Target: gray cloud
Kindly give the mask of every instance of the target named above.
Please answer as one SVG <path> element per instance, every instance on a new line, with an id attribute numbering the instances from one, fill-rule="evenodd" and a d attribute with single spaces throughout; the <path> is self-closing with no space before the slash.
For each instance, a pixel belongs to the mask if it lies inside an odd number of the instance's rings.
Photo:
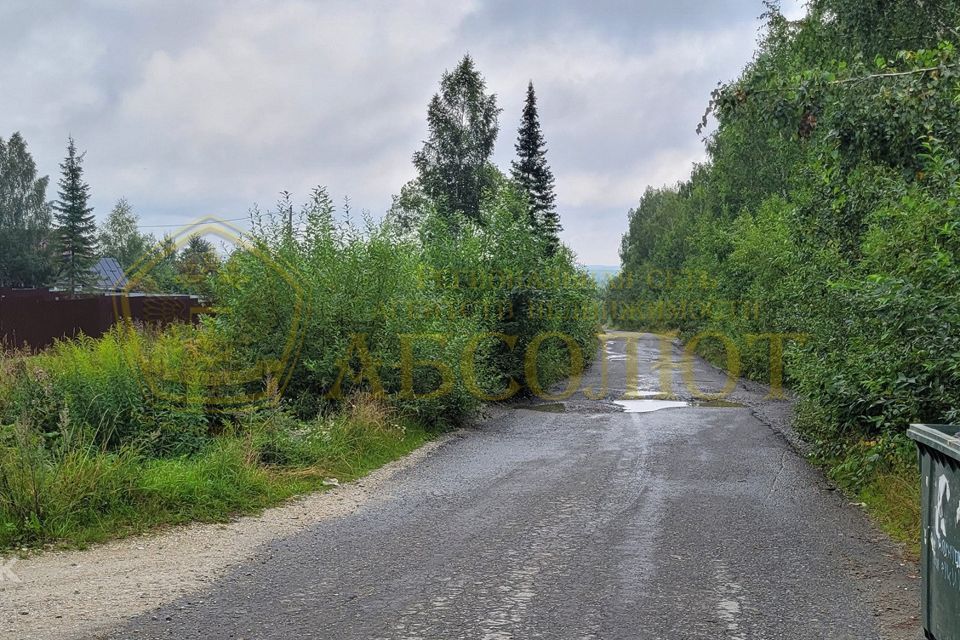
<path id="1" fill-rule="evenodd" d="M 325 184 L 338 196 L 349 194 L 355 206 L 380 214 L 413 171 L 409 159 L 426 134 L 424 111 L 441 73 L 469 50 L 504 106 L 496 160 L 504 169 L 509 165 L 526 81 L 536 84 L 568 242 L 586 263 L 615 263 L 626 212 L 648 185 L 680 180 L 704 152 L 693 130 L 715 81 L 732 77 L 749 60 L 758 28 L 759 0 L 577 2 L 437 1 L 336 3 L 289 0 L 196 3 L 177 0 L 22 2 L 0 6 L 0 88 L 0 136 L 22 130 L 42 170 L 55 176 L 68 133 L 88 152 L 86 164 L 98 214 L 103 217 L 117 197 L 128 196 L 146 224 L 180 223 L 208 214 L 238 217 L 255 201 L 269 204 L 283 188 L 304 195 L 314 184 Z"/>

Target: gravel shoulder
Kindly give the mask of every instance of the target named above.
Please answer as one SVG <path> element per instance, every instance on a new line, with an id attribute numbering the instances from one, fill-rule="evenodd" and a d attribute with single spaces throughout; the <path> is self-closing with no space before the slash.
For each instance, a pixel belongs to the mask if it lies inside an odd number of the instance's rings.
<path id="1" fill-rule="evenodd" d="M 237 566 L 255 559 L 257 549 L 269 541 L 292 535 L 325 520 L 349 515 L 365 504 L 386 494 L 388 481 L 399 472 L 417 464 L 460 436 L 456 431 L 429 442 L 407 456 L 383 466 L 359 480 L 327 491 L 303 496 L 255 516 L 243 517 L 226 524 L 194 524 L 102 544 L 85 550 L 50 551 L 19 559 L 10 567 L 20 582 L 0 581 L 0 638 L 15 640 L 61 640 L 87 637 L 189 594 L 201 591 Z"/>

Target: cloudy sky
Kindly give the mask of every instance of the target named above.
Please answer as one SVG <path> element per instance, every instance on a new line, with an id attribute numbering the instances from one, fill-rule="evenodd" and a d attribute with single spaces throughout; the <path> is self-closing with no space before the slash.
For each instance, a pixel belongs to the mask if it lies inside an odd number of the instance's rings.
<path id="1" fill-rule="evenodd" d="M 442 72 L 469 51 L 504 109 L 495 160 L 505 170 L 509 165 L 527 81 L 535 82 L 564 228 L 563 238 L 586 264 L 615 264 L 628 210 L 647 186 L 674 182 L 687 176 L 692 162 L 702 158 L 704 149 L 694 130 L 716 81 L 733 78 L 752 55 L 762 10 L 761 0 L 536 0 L 413 0 L 332 2 L 317 0 L 2 0 L 0 8 L 0 138 L 21 130 L 41 170 L 55 179 L 68 134 L 83 148 L 97 214 L 101 219 L 120 195 L 130 199 L 145 226 L 187 223 L 204 215 L 242 217 L 253 202 L 271 206 L 282 189 L 303 197 L 314 184 L 326 184 L 337 199 L 349 194 L 354 207 L 382 215 L 400 186 L 415 175 L 410 160 L 426 135 L 425 110 Z M 798 15 L 799 0 L 786 0 L 785 13 Z"/>

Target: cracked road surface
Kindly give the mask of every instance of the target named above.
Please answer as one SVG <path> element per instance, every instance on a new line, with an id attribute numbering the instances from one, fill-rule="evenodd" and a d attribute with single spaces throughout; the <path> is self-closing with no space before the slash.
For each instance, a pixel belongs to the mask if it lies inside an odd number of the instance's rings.
<path id="1" fill-rule="evenodd" d="M 605 347 L 611 398 L 593 401 L 578 393 L 563 402 L 546 401 L 495 408 L 487 419 L 443 445 L 418 465 L 401 472 L 378 494 L 350 515 L 329 519 L 261 547 L 255 557 L 199 593 L 191 594 L 96 637 L 113 639 L 190 638 L 297 639 L 301 638 L 466 639 L 817 639 L 918 638 L 916 567 L 788 445 L 790 402 L 766 400 L 767 388 L 740 382 L 728 402 L 628 413 L 610 401 L 624 396 L 627 366 L 623 339 Z M 691 375 L 682 376 L 680 348 L 672 346 L 673 372 L 658 366 L 659 340 L 646 334 L 639 339 L 638 392 L 652 394 L 668 379 L 679 398 L 691 399 L 683 380 L 709 391 L 724 387 L 724 375 L 697 358 L 688 359 Z M 602 368 L 597 360 L 582 382 L 597 389 Z"/>

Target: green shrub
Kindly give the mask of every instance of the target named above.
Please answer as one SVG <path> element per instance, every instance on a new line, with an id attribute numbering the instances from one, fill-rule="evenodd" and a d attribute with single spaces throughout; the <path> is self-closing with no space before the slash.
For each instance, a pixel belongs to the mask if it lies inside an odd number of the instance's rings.
<path id="1" fill-rule="evenodd" d="M 571 313 L 594 299 L 595 289 L 575 267 L 571 253 L 562 251 L 547 259 L 542 241 L 527 226 L 524 202 L 507 187 L 483 200 L 482 225 L 456 216 L 426 215 L 416 238 L 398 232 L 388 221 L 359 230 L 348 222 L 336 224 L 331 200 L 319 189 L 301 212 L 295 233 L 290 233 L 287 221 L 276 215 L 256 213 L 252 247 L 235 253 L 220 272 L 216 325 L 244 363 L 281 360 L 292 332 L 300 332 L 302 345 L 285 393 L 299 405 L 321 409 L 355 393 L 383 393 L 397 407 L 425 422 L 458 422 L 479 407 L 478 395 L 463 375 L 464 359 L 475 337 L 494 331 L 517 337 L 512 350 L 490 338 L 475 347 L 475 382 L 487 395 L 505 388 L 510 378 L 524 384 L 523 356 L 530 342 L 540 333 L 558 331 L 571 335 L 589 358 L 597 321 Z M 563 375 L 564 346 L 553 340 L 543 345 L 541 380 L 550 383 Z M 537 308 L 553 308 L 554 314 L 538 314 Z M 511 276 L 485 279 L 491 274 Z"/>
<path id="2" fill-rule="evenodd" d="M 76 531 L 100 527 L 103 519 L 134 512 L 128 501 L 140 475 L 139 458 L 132 450 L 126 449 L 111 453 L 100 452 L 79 434 L 67 434 L 53 447 L 45 446 L 42 437 L 22 427 L 5 427 L 0 448 L 0 547 L 68 537 Z"/>
<path id="3" fill-rule="evenodd" d="M 142 531 L 154 525 L 198 521 L 223 521 L 236 514 L 259 509 L 303 491 L 320 488 L 322 480 L 332 476 L 346 482 L 413 449 L 429 437 L 423 429 L 369 399 L 357 399 L 344 414 L 305 423 L 276 410 L 269 416 L 249 416 L 244 429 L 212 438 L 200 451 L 188 456 L 155 458 L 129 448 L 106 452 L 86 442 L 61 440 L 57 447 L 46 446 L 39 436 L 21 427 L 4 427 L 0 432 L 0 548 L 54 542 L 84 544 L 120 534 Z"/>
<path id="4" fill-rule="evenodd" d="M 629 228 L 621 243 L 622 273 L 607 291 L 609 302 L 635 306 L 662 301 L 668 310 L 729 303 L 755 305 L 759 314 L 713 313 L 619 318 L 622 326 L 678 331 L 685 340 L 706 332 L 722 334 L 738 346 L 746 376 L 769 381 L 769 345 L 751 337 L 760 334 L 803 334 L 804 340 L 787 341 L 786 378 L 800 396 L 797 425 L 841 484 L 855 491 L 901 472 L 906 429 L 910 422 L 956 422 L 960 417 L 960 168 L 956 78 L 957 50 L 934 26 L 947 15 L 960 16 L 954 2 L 932 14 L 912 11 L 905 2 L 893 2 L 883 18 L 863 4 L 844 0 L 814 0 L 804 21 L 790 23 L 774 9 L 767 14 L 768 28 L 754 59 L 736 80 L 717 89 L 708 108 L 718 125 L 707 141 L 708 161 L 695 168 L 690 179 L 674 188 L 648 190 L 629 215 Z M 726 363 L 720 341 L 701 341 L 700 351 L 715 363 Z M 687 274 L 700 272 L 704 278 L 677 278 L 663 287 L 645 277 L 650 273 Z M 893 495 L 876 487 L 876 495 Z"/>

